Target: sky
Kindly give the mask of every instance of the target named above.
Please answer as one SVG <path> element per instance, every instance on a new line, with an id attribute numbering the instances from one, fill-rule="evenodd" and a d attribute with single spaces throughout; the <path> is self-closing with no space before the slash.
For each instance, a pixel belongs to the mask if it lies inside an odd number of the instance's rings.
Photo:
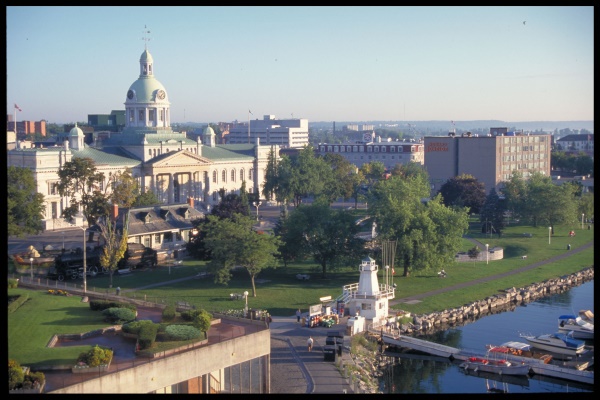
<path id="1" fill-rule="evenodd" d="M 86 6 L 62 7 L 10 6 L 6 7 L 7 39 L 7 114 L 17 113 L 17 120 L 45 120 L 49 123 L 86 122 L 88 114 L 108 114 L 113 110 L 124 110 L 127 90 L 139 78 L 139 60 L 146 44 L 153 58 L 155 78 L 165 86 L 171 103 L 171 123 L 244 121 L 270 115 L 280 119 L 303 118 L 309 122 L 330 121 L 412 121 L 451 120 L 552 121 L 593 120 L 594 100 L 594 6 L 553 7 L 547 6 L 448 6 L 370 6 L 201 6 L 188 7 Z"/>

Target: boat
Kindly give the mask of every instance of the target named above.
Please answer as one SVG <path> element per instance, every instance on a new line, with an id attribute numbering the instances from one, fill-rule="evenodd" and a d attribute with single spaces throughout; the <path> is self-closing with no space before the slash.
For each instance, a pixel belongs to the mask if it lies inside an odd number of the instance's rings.
<path id="1" fill-rule="evenodd" d="M 594 324 L 584 320 L 581 316 L 569 315 L 561 315 L 558 319 L 558 326 L 559 332 L 567 333 L 572 332 L 573 338 L 578 339 L 589 340 L 594 339 Z"/>
<path id="2" fill-rule="evenodd" d="M 578 314 L 579 314 L 579 317 L 583 319 L 583 320 L 592 324 L 593 326 L 594 322 L 594 315 L 592 311 L 590 310 L 580 310 Z"/>
<path id="3" fill-rule="evenodd" d="M 571 356 L 576 356 L 582 354 L 585 350 L 585 341 L 573 338 L 572 332 L 567 333 L 559 332 L 550 334 L 543 334 L 536 336 L 528 334 L 521 334 L 521 337 L 525 338 L 532 347 L 543 350 L 549 351 L 556 354 Z"/>
<path id="4" fill-rule="evenodd" d="M 470 356 L 464 362 L 460 364 L 460 367 L 466 370 L 472 370 L 475 372 L 481 371 L 503 375 L 528 375 L 530 370 L 530 365 L 524 362 L 510 361 L 506 358 L 508 352 L 508 348 L 493 347 L 488 350 L 486 357 Z"/>
<path id="5" fill-rule="evenodd" d="M 509 341 L 498 345 L 486 345 L 486 349 L 498 348 L 506 351 L 508 359 L 533 361 L 537 363 L 543 363 L 547 364 L 551 362 L 554 357 L 550 354 L 537 351 L 530 345 L 526 343 L 515 341 Z"/>

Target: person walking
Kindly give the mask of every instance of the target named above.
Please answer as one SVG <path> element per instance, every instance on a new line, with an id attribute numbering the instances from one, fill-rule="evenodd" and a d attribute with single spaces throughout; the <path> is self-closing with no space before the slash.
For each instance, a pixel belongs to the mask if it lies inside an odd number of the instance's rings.
<path id="1" fill-rule="evenodd" d="M 310 352 L 312 351 L 313 343 L 314 342 L 312 336 L 309 336 L 307 343 L 308 347 L 308 351 Z"/>
<path id="2" fill-rule="evenodd" d="M 301 315 L 301 311 L 299 308 L 296 312 L 297 322 L 300 323 Z"/>

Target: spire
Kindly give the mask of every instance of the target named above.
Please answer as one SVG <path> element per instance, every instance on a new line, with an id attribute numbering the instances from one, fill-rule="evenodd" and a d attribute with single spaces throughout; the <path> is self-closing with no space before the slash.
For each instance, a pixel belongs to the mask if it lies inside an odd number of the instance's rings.
<path id="1" fill-rule="evenodd" d="M 145 50 L 147 50 L 147 42 L 151 40 L 147 35 L 151 33 L 150 30 L 148 30 L 146 25 L 145 24 L 143 34 L 144 32 L 144 37 L 141 39 L 145 41 Z"/>

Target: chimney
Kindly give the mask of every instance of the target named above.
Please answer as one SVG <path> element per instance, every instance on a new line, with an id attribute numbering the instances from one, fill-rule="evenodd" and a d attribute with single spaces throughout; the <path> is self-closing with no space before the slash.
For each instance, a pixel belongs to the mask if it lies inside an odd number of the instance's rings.
<path id="1" fill-rule="evenodd" d="M 194 199 L 192 197 L 188 197 L 187 202 L 190 206 L 192 208 L 194 208 Z"/>
<path id="2" fill-rule="evenodd" d="M 113 204 L 112 207 L 112 214 L 111 218 L 113 222 L 116 221 L 118 216 L 119 210 L 118 204 Z"/>

